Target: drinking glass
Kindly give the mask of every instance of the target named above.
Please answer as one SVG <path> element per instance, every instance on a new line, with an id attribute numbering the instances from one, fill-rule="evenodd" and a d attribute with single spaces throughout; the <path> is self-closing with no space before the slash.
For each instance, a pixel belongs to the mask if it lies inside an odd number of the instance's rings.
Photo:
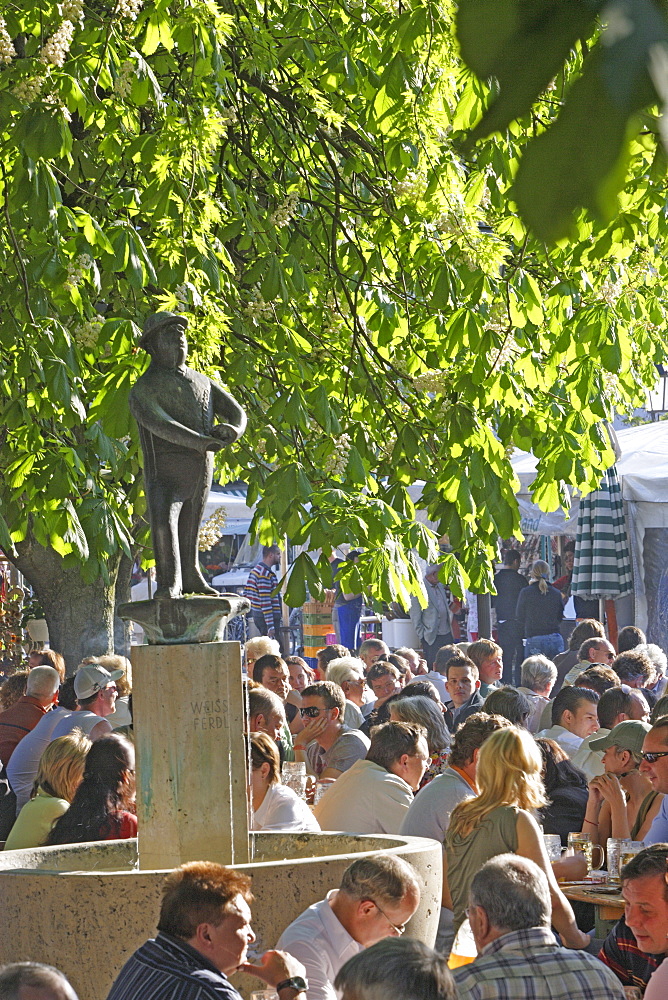
<path id="1" fill-rule="evenodd" d="M 305 762 L 289 762 L 285 761 L 282 766 L 282 780 L 283 784 L 295 791 L 301 798 L 305 798 L 307 777 L 306 772 L 306 766 Z"/>
<path id="2" fill-rule="evenodd" d="M 543 834 L 543 838 L 548 856 L 549 860 L 553 861 L 561 859 L 562 850 L 561 839 L 558 834 Z"/>
<path id="3" fill-rule="evenodd" d="M 619 882 L 621 868 L 620 863 L 621 853 L 626 847 L 630 846 L 632 842 L 627 839 L 615 838 L 609 837 L 607 840 L 606 853 L 608 881 L 613 882 Z"/>
<path id="4" fill-rule="evenodd" d="M 624 846 L 620 852 L 620 876 L 622 868 L 631 861 L 645 846 L 643 842 L 628 841 Z"/>
<path id="5" fill-rule="evenodd" d="M 572 849 L 574 853 L 582 853 L 585 857 L 587 865 L 587 873 L 589 874 L 594 867 L 593 862 L 593 852 L 595 848 L 599 853 L 599 859 L 596 868 L 598 869 L 603 862 L 604 854 L 603 850 L 599 844 L 592 844 L 591 835 L 587 833 L 568 833 L 568 846 Z"/>

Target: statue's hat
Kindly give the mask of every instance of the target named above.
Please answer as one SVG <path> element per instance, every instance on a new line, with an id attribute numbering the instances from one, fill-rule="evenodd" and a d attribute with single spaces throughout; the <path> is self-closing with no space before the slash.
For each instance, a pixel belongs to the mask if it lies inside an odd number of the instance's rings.
<path id="1" fill-rule="evenodd" d="M 151 343 L 156 335 L 176 320 L 185 327 L 188 323 L 187 318 L 180 314 L 169 311 L 162 311 L 149 315 L 144 324 L 141 336 L 139 340 L 139 346 L 149 351 Z"/>

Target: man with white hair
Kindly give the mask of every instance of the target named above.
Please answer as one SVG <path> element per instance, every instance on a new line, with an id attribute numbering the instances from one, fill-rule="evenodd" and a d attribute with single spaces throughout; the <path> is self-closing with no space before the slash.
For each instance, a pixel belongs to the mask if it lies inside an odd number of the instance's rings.
<path id="1" fill-rule="evenodd" d="M 306 1000 L 336 1000 L 334 980 L 340 968 L 347 960 L 382 939 L 404 933 L 405 925 L 415 912 L 420 900 L 420 887 L 414 871 L 406 861 L 389 853 L 357 859 L 343 873 L 340 888 L 329 891 L 325 899 L 311 906 L 292 922 L 278 939 L 277 948 L 297 958 L 305 967 L 308 983 Z"/>
<path id="2" fill-rule="evenodd" d="M 585 952 L 559 946 L 551 929 L 551 896 L 546 874 L 533 861 L 515 854 L 503 854 L 488 861 L 474 877 L 471 884 L 468 911 L 470 925 L 479 956 L 470 964 L 455 970 L 454 977 L 460 996 L 470 1000 L 497 1000 L 502 997 L 518 1000 L 549 1000 L 553 998 L 576 997 L 580 1000 L 624 1000 L 625 994 L 618 979 L 600 960 Z"/>
<path id="3" fill-rule="evenodd" d="M 531 708 L 531 712 L 525 727 L 534 735 L 540 727 L 541 716 L 550 699 L 550 695 L 557 678 L 557 669 L 554 663 L 541 653 L 527 658 L 521 663 L 521 685 L 518 689 L 529 701 Z"/>
<path id="4" fill-rule="evenodd" d="M 359 657 L 345 656 L 331 661 L 327 667 L 326 680 L 334 683 L 341 687 L 345 696 L 344 725 L 359 730 L 363 723 L 364 717 L 361 708 L 365 703 L 364 696 L 366 685 L 364 673 L 364 663 Z"/>
<path id="5" fill-rule="evenodd" d="M 52 966 L 34 962 L 18 962 L 0 968 L 0 1000 L 78 1000 L 77 995 L 64 974 Z"/>
<path id="6" fill-rule="evenodd" d="M 60 682 L 59 674 L 53 667 L 39 666 L 30 671 L 27 681 L 26 692 L 16 703 L 0 714 L 0 761 L 6 768 L 16 747 L 23 737 L 29 733 L 46 713 L 57 701 Z"/>

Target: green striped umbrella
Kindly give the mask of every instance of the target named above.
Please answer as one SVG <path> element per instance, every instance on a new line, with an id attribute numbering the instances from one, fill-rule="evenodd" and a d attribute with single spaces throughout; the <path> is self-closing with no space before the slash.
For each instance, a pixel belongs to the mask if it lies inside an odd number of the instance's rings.
<path id="1" fill-rule="evenodd" d="M 605 474 L 599 488 L 581 499 L 571 587 L 571 592 L 582 597 L 602 599 L 620 597 L 633 591 L 633 584 L 629 546 L 624 517 L 621 488 L 616 468 L 614 464 Z"/>

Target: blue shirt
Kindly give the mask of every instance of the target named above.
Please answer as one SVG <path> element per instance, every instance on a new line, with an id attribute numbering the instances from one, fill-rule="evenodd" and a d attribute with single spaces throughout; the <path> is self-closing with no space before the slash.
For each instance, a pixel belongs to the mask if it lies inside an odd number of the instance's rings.
<path id="1" fill-rule="evenodd" d="M 647 847 L 657 843 L 668 843 L 668 794 L 664 797 L 660 808 L 652 823 L 650 828 L 644 839 L 643 844 Z"/>
<path id="2" fill-rule="evenodd" d="M 133 954 L 121 970 L 106 1000 L 241 1000 L 240 995 L 225 976 L 201 954 L 185 942 L 159 931 L 155 939 L 150 939 Z"/>

